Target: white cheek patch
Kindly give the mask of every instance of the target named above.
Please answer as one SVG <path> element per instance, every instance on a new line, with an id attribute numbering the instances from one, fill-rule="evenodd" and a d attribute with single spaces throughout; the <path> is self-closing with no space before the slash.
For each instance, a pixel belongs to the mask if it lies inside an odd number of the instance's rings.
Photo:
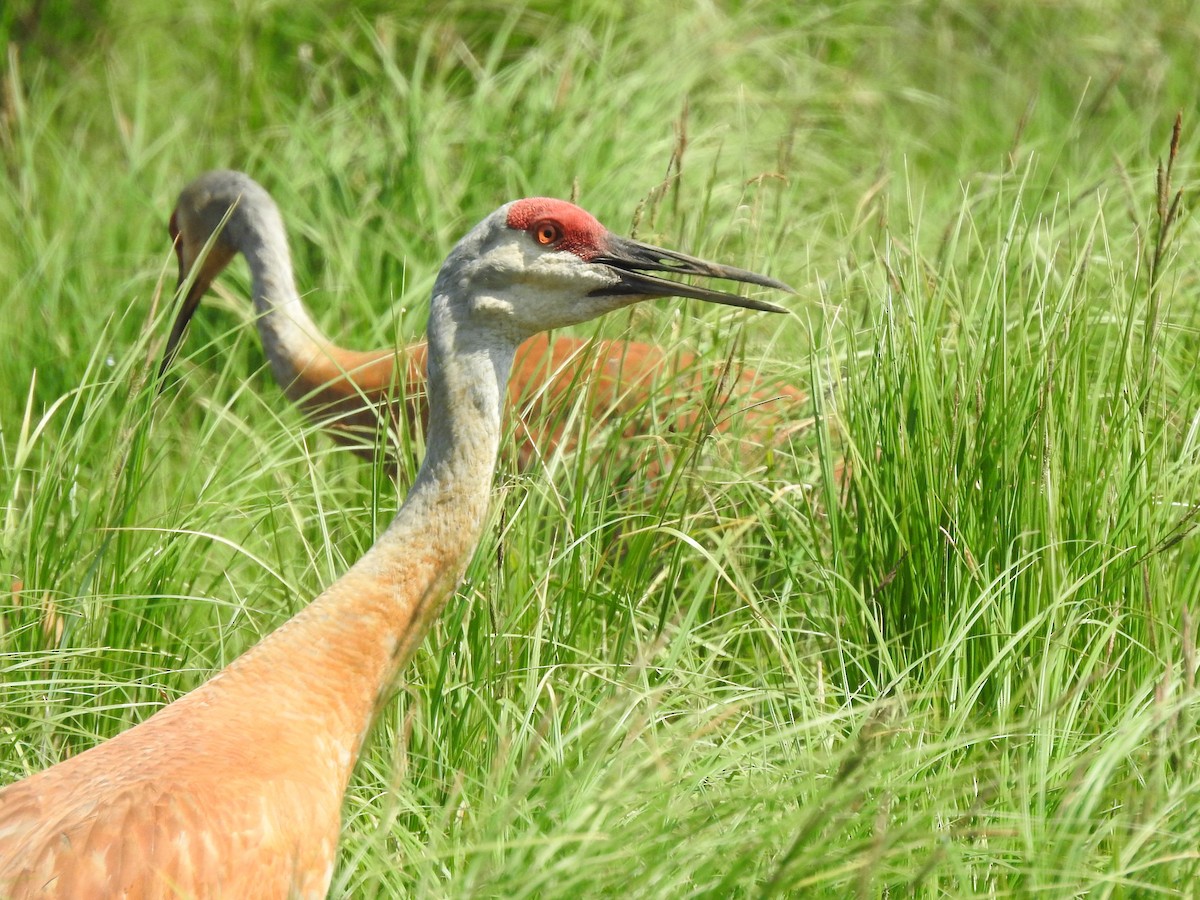
<path id="1" fill-rule="evenodd" d="M 512 304 L 497 292 L 488 292 L 486 293 L 475 293 L 468 298 L 469 308 L 473 315 L 490 316 L 501 314 L 511 315 L 513 313 Z"/>
<path id="2" fill-rule="evenodd" d="M 588 263 L 569 250 L 549 250 L 536 244 L 525 233 L 517 233 L 492 245 L 470 269 L 459 298 L 479 321 L 508 320 L 517 338 L 522 340 L 534 332 L 575 324 L 595 317 L 613 307 L 613 297 L 603 297 L 603 291 L 620 283 L 619 275 L 606 266 Z M 629 301 L 623 297 L 619 306 Z"/>

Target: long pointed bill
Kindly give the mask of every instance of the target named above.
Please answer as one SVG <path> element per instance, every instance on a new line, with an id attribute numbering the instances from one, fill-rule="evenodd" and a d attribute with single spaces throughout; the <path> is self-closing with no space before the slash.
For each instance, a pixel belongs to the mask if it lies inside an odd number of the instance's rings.
<path id="1" fill-rule="evenodd" d="M 186 327 L 199 305 L 204 289 L 197 290 L 198 285 L 194 282 L 188 294 L 184 299 L 180 311 L 177 315 L 166 343 L 158 374 L 161 391 L 162 385 L 162 378 L 174 358 Z M 168 226 L 171 241 L 177 257 L 178 269 L 177 282 L 173 296 L 177 296 L 186 282 L 188 271 L 184 261 L 183 245 L 178 222 L 178 210 L 172 212 Z"/>
<path id="2" fill-rule="evenodd" d="M 609 266 L 619 277 L 619 282 L 610 288 L 593 291 L 593 295 L 643 295 L 649 297 L 673 296 L 696 299 L 751 310 L 786 314 L 787 309 L 778 305 L 733 294 L 671 280 L 646 273 L 657 272 L 725 279 L 796 293 L 788 284 L 760 274 L 711 262 L 684 254 L 608 234 L 604 253 L 588 261 Z"/>
<path id="3" fill-rule="evenodd" d="M 233 251 L 225 244 L 218 242 L 218 238 L 236 207 L 236 201 L 225 213 L 218 226 L 210 235 L 198 254 L 185 248 L 184 239 L 179 226 L 179 210 L 173 211 L 169 224 L 169 231 L 178 261 L 178 277 L 175 296 L 187 285 L 187 291 L 166 343 L 158 374 L 160 390 L 163 384 L 162 378 L 175 356 L 187 326 L 199 306 L 203 296 L 217 275 L 233 257 Z M 191 257 L 191 263 L 185 262 L 185 257 Z"/>
<path id="4" fill-rule="evenodd" d="M 171 364 L 177 352 L 184 333 L 188 324 L 198 308 L 208 285 L 195 281 L 184 298 L 179 312 L 172 326 L 164 351 L 158 374 L 160 380 Z M 186 275 L 182 275 L 176 289 L 176 294 L 186 281 Z"/>

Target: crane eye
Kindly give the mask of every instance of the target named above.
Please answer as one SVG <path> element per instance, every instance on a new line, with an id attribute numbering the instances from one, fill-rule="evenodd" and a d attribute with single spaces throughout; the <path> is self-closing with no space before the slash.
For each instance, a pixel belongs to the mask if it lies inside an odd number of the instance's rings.
<path id="1" fill-rule="evenodd" d="M 533 231 L 534 236 L 536 240 L 540 245 L 547 246 L 557 243 L 562 237 L 562 228 L 556 223 L 549 220 L 543 220 L 535 224 Z"/>

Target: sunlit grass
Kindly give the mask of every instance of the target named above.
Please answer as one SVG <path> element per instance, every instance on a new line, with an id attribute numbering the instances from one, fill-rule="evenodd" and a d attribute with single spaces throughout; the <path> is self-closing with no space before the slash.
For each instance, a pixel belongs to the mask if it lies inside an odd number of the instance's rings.
<path id="1" fill-rule="evenodd" d="M 437 265 L 464 230 L 501 202 L 523 193 L 574 196 L 615 230 L 771 273 L 798 287 L 789 318 L 739 315 L 672 302 L 649 305 L 593 329 L 696 351 L 715 368 L 741 359 L 808 392 L 807 426 L 767 452 L 743 452 L 743 428 L 710 436 L 701 426 L 630 441 L 613 425 L 575 419 L 580 451 L 550 454 L 528 471 L 502 460 L 489 527 L 469 572 L 385 710 L 349 793 L 335 896 L 771 896 L 1188 894 L 1200 874 L 1196 752 L 1196 501 L 1200 480 L 1193 78 L 1200 35 L 1186 4 L 750 4 L 746 5 L 448 4 L 423 17 L 368 3 L 348 17 L 323 4 L 99 4 L 81 35 L 68 8 L 18 2 L 0 12 L 5 48 L 0 102 L 0 510 L 0 781 L 22 777 L 123 730 L 210 676 L 337 578 L 387 523 L 416 467 L 405 457 L 396 476 L 342 452 L 289 408 L 264 367 L 237 265 L 199 314 L 162 394 L 150 378 L 171 311 L 174 268 L 164 225 L 176 192 L 205 167 L 245 168 L 274 194 L 291 228 L 298 281 L 320 325 L 348 347 L 381 347 L 417 337 Z M 1154 175 L 1183 106 L 1182 142 L 1165 191 Z"/>

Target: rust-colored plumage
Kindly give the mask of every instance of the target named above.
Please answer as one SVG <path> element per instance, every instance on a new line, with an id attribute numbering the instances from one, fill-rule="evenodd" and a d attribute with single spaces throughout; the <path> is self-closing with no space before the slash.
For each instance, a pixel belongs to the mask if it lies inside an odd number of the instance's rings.
<path id="1" fill-rule="evenodd" d="M 668 352 L 650 343 L 544 335 L 533 336 L 518 348 L 508 389 L 509 401 L 516 411 L 515 450 L 522 469 L 560 446 L 573 446 L 575 432 L 568 430 L 576 403 L 581 403 L 592 425 L 621 421 L 625 439 L 661 431 L 718 433 L 736 429 L 744 440 L 759 446 L 776 446 L 811 423 L 803 414 L 808 395 L 790 385 L 766 378 L 753 368 L 732 365 L 726 375 L 682 349 Z M 285 394 L 339 442 L 370 459 L 381 423 L 396 430 L 429 425 L 425 390 L 427 350 L 424 340 L 396 350 L 358 351 L 327 345 L 322 353 L 296 366 L 296 376 L 284 386 Z"/>
<path id="2" fill-rule="evenodd" d="M 303 610 L 210 680 L 135 727 L 77 756 L 0 790 L 0 898 L 320 898 L 328 891 L 335 858 L 342 797 L 378 705 L 461 577 L 483 527 L 500 440 L 506 381 L 519 345 L 542 328 L 568 326 L 655 296 L 678 295 L 748 308 L 780 311 L 770 304 L 655 277 L 668 260 L 676 271 L 786 288 L 773 279 L 617 238 L 580 209 L 560 201 L 533 200 L 510 203 L 489 216 L 458 243 L 440 270 L 431 301 L 426 388 L 430 410 L 425 459 L 396 518 L 361 559 Z M 275 235 L 242 235 L 237 244 L 264 285 L 282 279 L 286 248 Z M 237 173 L 216 173 L 217 181 L 231 182 L 260 214 L 270 214 Z M 276 321 L 273 339 L 286 344 L 293 322 Z"/>
<path id="3" fill-rule="evenodd" d="M 776 445 L 808 423 L 803 417 L 807 396 L 794 387 L 766 377 L 753 368 L 736 366 L 717 378 L 716 366 L 699 366 L 694 354 L 681 350 L 667 352 L 653 344 L 635 341 L 593 340 L 539 333 L 519 346 L 507 392 L 515 412 L 516 454 L 523 468 L 562 445 L 572 446 L 577 429 L 568 430 L 572 415 L 581 411 L 594 424 L 619 421 L 625 439 L 667 430 L 679 432 L 736 430 L 746 440 L 759 445 Z M 253 278 L 256 320 L 274 375 L 288 397 L 340 442 L 368 458 L 375 452 L 381 420 L 397 434 L 429 419 L 425 393 L 427 350 L 424 340 L 399 349 L 357 351 L 338 346 L 319 330 L 295 290 L 289 259 L 281 259 L 276 279 L 262 277 L 262 255 L 247 254 Z M 287 248 L 281 217 L 266 191 L 250 180 L 214 179 L 212 172 L 187 187 L 180 196 L 170 225 L 178 257 L 180 286 L 196 271 L 169 339 L 165 359 L 173 358 L 188 322 L 216 276 L 243 248 L 240 244 L 258 233 L 277 232 L 273 245 Z M 255 202 L 240 202 L 248 194 Z"/>

